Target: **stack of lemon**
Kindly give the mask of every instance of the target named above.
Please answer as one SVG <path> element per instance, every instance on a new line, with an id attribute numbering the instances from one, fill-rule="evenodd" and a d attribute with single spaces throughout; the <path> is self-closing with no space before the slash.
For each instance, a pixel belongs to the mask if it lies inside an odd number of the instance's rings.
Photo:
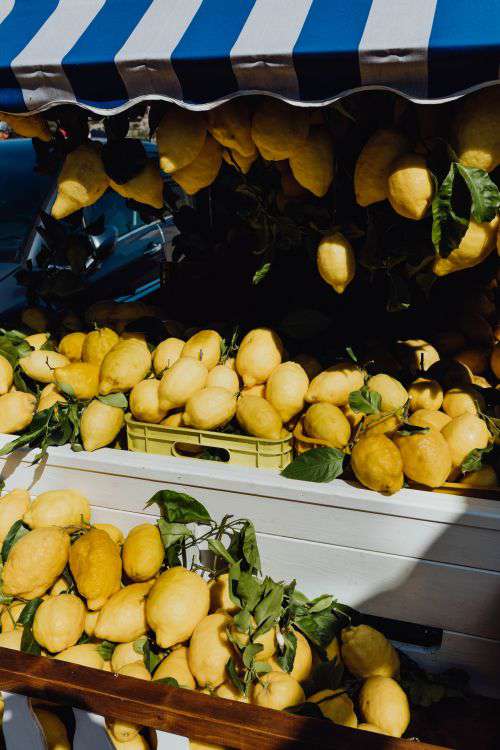
<path id="1" fill-rule="evenodd" d="M 20 650 L 23 628 L 17 621 L 27 602 L 40 598 L 31 627 L 44 656 L 149 681 L 172 678 L 183 688 L 279 710 L 305 702 L 304 687 L 320 657 L 300 630 L 294 629 L 297 645 L 291 671 L 285 672 L 279 663 L 278 619 L 264 634 L 251 637 L 261 648 L 258 659 L 268 664 L 270 670 L 251 686 L 247 696 L 240 692 L 230 678 L 226 664 L 233 658 L 237 671 L 242 669 L 240 650 L 248 644 L 251 631 L 241 630 L 234 619 L 239 610 L 230 597 L 228 573 L 208 581 L 198 573 L 183 567 L 165 568 L 165 552 L 158 526 L 147 522 L 134 527 L 125 535 L 112 524 L 92 524 L 89 500 L 80 492 L 69 489 L 44 492 L 32 501 L 27 491 L 14 490 L 0 498 L 0 543 L 4 542 L 14 522 L 23 521 L 25 532 L 10 548 L 2 573 L 2 594 L 13 602 L 2 605 L 0 647 Z M 359 725 L 354 703 L 344 688 L 315 692 L 306 699 L 318 705 L 323 715 L 336 723 L 398 737 L 406 731 L 410 718 L 407 696 L 398 684 L 399 660 L 397 652 L 382 634 L 368 626 L 346 627 L 341 632 L 341 645 L 335 637 L 326 649 L 328 659 L 342 663 L 359 682 L 358 711 L 364 722 Z M 150 747 L 138 724 L 110 718 L 106 726 L 115 745 L 126 750 Z M 163 656 L 151 675 L 145 665 L 143 646 L 147 633 L 154 633 L 154 642 Z M 60 721 L 44 707 L 36 709 L 45 732 L 63 734 Z"/>

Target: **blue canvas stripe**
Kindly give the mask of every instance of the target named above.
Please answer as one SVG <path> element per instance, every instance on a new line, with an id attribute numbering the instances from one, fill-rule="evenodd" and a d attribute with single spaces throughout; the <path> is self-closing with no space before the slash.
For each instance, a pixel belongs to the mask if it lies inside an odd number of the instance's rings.
<path id="1" fill-rule="evenodd" d="M 171 62 L 182 88 L 184 101 L 191 103 L 205 103 L 238 91 L 238 85 L 233 71 L 230 53 L 253 7 L 255 0 L 204 0 L 195 16 L 172 55 Z"/>
<path id="2" fill-rule="evenodd" d="M 498 79 L 500 63 L 500 6 L 497 0 L 438 0 L 430 41 L 428 54 L 429 74 L 429 97 L 445 96 L 472 86 Z"/>
<path id="3" fill-rule="evenodd" d="M 79 102 L 106 108 L 116 107 L 128 100 L 127 90 L 114 62 L 115 55 L 122 47 L 150 5 L 153 0 L 134 0 L 134 2 L 123 2 L 123 0 L 108 0 L 82 35 L 77 43 L 62 61 L 63 68 Z"/>
<path id="4" fill-rule="evenodd" d="M 16 78 L 10 67 L 12 62 L 30 41 L 54 10 L 57 5 L 57 0 L 17 0 L 13 9 L 0 26 L 0 110 L 23 112 L 26 111 L 23 95 Z"/>
<path id="5" fill-rule="evenodd" d="M 361 85 L 358 55 L 358 47 L 361 40 L 371 5 L 371 0 L 315 0 L 294 48 L 293 57 L 298 80 L 301 99 L 305 101 L 316 101 L 329 98 L 345 90 Z"/>

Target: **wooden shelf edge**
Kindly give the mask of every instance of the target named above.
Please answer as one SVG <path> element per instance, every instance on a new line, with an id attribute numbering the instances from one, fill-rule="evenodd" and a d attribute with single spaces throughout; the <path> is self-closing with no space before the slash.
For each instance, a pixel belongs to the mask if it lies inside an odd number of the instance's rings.
<path id="1" fill-rule="evenodd" d="M 396 739 L 337 726 L 333 723 L 211 697 L 197 692 L 151 683 L 46 658 L 33 656 L 9 649 L 0 648 L 0 689 L 71 706 L 109 717 L 126 720 L 193 739 L 241 750 L 257 747 L 261 750 L 289 750 L 293 748 L 325 750 L 450 750 L 439 746 Z"/>

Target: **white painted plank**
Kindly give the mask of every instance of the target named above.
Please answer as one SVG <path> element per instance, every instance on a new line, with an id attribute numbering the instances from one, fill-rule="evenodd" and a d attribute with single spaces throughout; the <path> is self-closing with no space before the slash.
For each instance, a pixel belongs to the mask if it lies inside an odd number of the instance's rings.
<path id="1" fill-rule="evenodd" d="M 73 711 L 75 718 L 75 733 L 73 743 L 73 750 L 88 750 L 90 747 L 93 750 L 113 750 L 114 746 L 109 737 L 105 729 L 105 721 L 103 717 L 75 708 Z"/>
<path id="2" fill-rule="evenodd" d="M 7 750 L 48 750 L 48 746 L 44 735 L 27 698 L 21 695 L 14 694 L 2 691 L 4 702 L 4 710 L 2 722 L 2 730 Z"/>

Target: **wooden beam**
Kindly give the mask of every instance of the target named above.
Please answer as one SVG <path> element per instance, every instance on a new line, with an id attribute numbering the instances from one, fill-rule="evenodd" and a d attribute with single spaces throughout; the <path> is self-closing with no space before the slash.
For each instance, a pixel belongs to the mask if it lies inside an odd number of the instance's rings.
<path id="1" fill-rule="evenodd" d="M 257 749 L 262 750 L 353 750 L 447 750 L 434 745 L 394 739 L 366 732 L 359 732 L 317 719 L 302 717 L 227 700 L 219 699 L 193 691 L 173 688 L 160 683 L 147 682 L 41 657 L 37 657 L 12 650 L 0 648 L 0 689 L 44 699 L 90 711 L 108 717 L 122 719 L 196 740 L 241 750 Z"/>

